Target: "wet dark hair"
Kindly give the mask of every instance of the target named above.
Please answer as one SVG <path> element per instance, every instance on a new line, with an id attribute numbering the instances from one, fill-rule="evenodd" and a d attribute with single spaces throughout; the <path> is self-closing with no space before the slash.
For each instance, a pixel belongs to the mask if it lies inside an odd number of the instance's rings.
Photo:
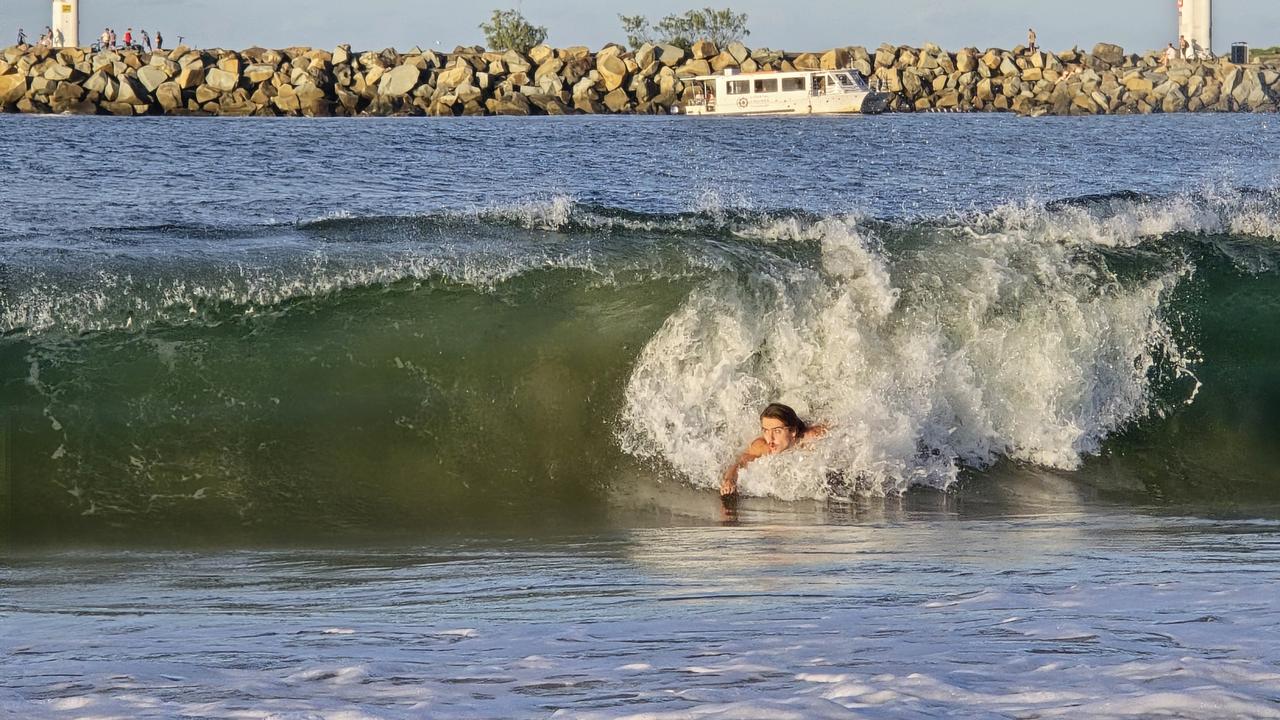
<path id="1" fill-rule="evenodd" d="M 804 435 L 808 428 L 807 424 L 801 420 L 795 411 L 790 407 L 786 405 L 778 403 L 771 403 L 760 414 L 761 419 L 768 418 L 779 420 L 787 427 L 796 433 L 797 437 Z"/>

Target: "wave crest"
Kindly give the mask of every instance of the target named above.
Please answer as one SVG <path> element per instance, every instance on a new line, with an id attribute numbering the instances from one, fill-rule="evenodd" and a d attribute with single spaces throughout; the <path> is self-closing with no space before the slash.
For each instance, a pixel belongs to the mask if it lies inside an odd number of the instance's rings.
<path id="1" fill-rule="evenodd" d="M 755 414 L 768 402 L 787 402 L 808 419 L 829 425 L 829 437 L 807 448 L 758 461 L 741 474 L 742 492 L 791 499 L 852 491 L 875 494 L 900 492 L 915 483 L 944 489 L 956 481 L 962 466 L 982 467 L 1002 457 L 1070 470 L 1121 426 L 1149 411 L 1154 369 L 1162 359 L 1174 358 L 1182 371 L 1188 371 L 1160 308 L 1186 269 L 1170 267 L 1145 280 L 1122 282 L 1097 262 L 1081 262 L 1074 248 L 1035 226 L 1004 223 L 989 229 L 972 228 L 963 242 L 943 232 L 912 249 L 887 253 L 872 231 L 849 220 L 823 222 L 812 227 L 821 238 L 820 264 L 777 263 L 746 279 L 720 278 L 694 292 L 642 351 L 628 387 L 621 435 L 625 448 L 638 455 L 660 458 L 697 484 L 714 488 L 724 467 L 755 435 Z"/>

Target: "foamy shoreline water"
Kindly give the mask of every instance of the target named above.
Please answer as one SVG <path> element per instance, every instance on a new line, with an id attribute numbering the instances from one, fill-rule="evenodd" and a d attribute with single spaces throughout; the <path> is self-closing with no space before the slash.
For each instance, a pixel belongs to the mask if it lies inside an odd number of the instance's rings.
<path id="1" fill-rule="evenodd" d="M 1273 522 L 1222 522 L 1131 515 L 1094 509 L 1087 512 L 1013 518 L 895 517 L 843 526 L 778 525 L 759 513 L 741 527 L 668 528 L 543 540 L 477 541 L 400 549 L 191 552 L 36 551 L 10 556 L 0 568 L 4 586 L 0 713 L 41 718 L 143 717 L 520 718 L 887 718 L 939 714 L 968 717 L 1280 717 L 1273 694 L 1280 680 L 1280 602 L 1260 589 L 1280 577 L 1280 527 Z"/>

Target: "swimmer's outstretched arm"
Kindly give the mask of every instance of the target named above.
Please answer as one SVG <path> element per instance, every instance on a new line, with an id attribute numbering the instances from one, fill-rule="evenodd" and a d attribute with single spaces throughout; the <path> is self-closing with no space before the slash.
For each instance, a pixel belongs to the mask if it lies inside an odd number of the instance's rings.
<path id="1" fill-rule="evenodd" d="M 737 479 L 739 472 L 754 460 L 766 454 L 768 446 L 763 438 L 757 438 L 730 466 L 725 472 L 722 478 L 720 492 L 722 498 L 737 496 Z"/>
<path id="2" fill-rule="evenodd" d="M 828 434 L 829 429 L 826 425 L 816 424 L 809 427 L 801 438 L 797 442 L 798 445 L 807 445 L 814 440 L 820 439 Z"/>

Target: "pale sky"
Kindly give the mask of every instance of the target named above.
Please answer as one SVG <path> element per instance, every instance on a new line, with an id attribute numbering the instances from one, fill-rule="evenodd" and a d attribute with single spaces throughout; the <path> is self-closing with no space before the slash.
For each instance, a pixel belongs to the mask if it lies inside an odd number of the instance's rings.
<path id="1" fill-rule="evenodd" d="M 1042 47 L 1060 50 L 1076 45 L 1086 49 L 1100 41 L 1116 42 L 1132 52 L 1158 48 L 1177 38 L 1176 0 L 852 0 L 736 0 L 732 3 L 660 0 L 640 4 L 615 0 L 494 0 L 469 4 L 440 0 L 311 0 L 305 3 L 276 0 L 81 0 L 81 43 L 89 43 L 104 27 L 162 29 L 168 46 L 176 45 L 179 34 L 198 46 L 236 48 L 302 45 L 329 48 L 346 41 L 358 50 L 419 47 L 445 50 L 484 42 L 478 26 L 494 8 L 517 7 L 532 23 L 548 27 L 550 45 L 586 45 L 594 49 L 609 41 L 624 41 L 617 14 L 646 14 L 651 20 L 697 7 L 729 7 L 749 15 L 747 46 L 800 51 L 849 45 L 920 44 L 931 41 L 952 50 L 966 46 L 1008 48 L 1025 41 L 1027 27 L 1035 27 Z M 1213 50 L 1224 54 L 1232 42 L 1245 41 L 1256 47 L 1280 44 L 1280 0 L 1215 0 L 1213 10 Z M 13 43 L 18 26 L 37 37 L 51 20 L 49 0 L 0 0 L 0 47 Z"/>

